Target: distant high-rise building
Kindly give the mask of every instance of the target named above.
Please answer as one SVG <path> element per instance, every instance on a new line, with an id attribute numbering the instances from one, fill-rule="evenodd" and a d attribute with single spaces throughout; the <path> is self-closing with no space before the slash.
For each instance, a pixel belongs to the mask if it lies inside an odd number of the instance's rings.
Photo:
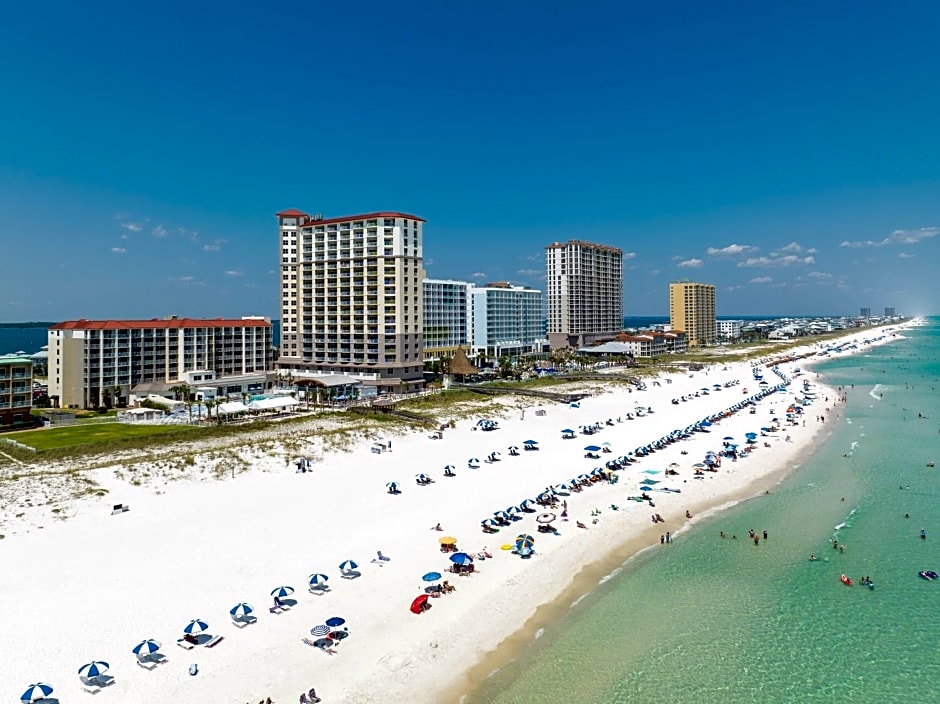
<path id="1" fill-rule="evenodd" d="M 718 337 L 728 340 L 734 340 L 740 338 L 742 334 L 743 320 L 718 320 L 716 323 L 716 330 Z"/>
<path id="2" fill-rule="evenodd" d="M 896 314 L 896 309 L 893 307 L 885 307 L 884 310 L 884 316 L 887 317 L 894 317 Z"/>
<path id="3" fill-rule="evenodd" d="M 674 330 L 680 330 L 686 333 L 689 347 L 715 343 L 716 337 L 716 318 L 715 285 L 685 281 L 670 282 L 669 292 L 670 327 Z"/>
<path id="4" fill-rule="evenodd" d="M 860 317 L 863 318 L 867 319 L 871 317 L 871 308 L 869 307 L 864 307 L 860 308 Z"/>
<path id="5" fill-rule="evenodd" d="M 546 293 L 548 320 L 548 337 L 552 348 L 590 344 L 600 339 L 613 337 L 623 329 L 623 281 L 622 250 L 615 247 L 575 240 L 564 243 L 554 243 L 546 247 Z"/>
<path id="6" fill-rule="evenodd" d="M 279 368 L 299 373 L 351 375 L 382 392 L 409 392 L 423 387 L 422 334 L 422 236 L 424 219 L 400 212 L 380 212 L 327 219 L 291 209 L 277 213 L 280 272 L 281 331 Z"/>

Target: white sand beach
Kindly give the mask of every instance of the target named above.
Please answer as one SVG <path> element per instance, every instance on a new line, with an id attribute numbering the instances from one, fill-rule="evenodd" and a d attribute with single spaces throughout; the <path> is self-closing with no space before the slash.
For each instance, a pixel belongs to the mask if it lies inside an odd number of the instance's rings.
<path id="1" fill-rule="evenodd" d="M 563 492 L 570 520 L 552 522 L 558 534 L 540 534 L 533 512 L 494 535 L 481 532 L 481 520 L 629 452 L 736 404 L 759 390 L 750 363 L 722 364 L 719 360 L 704 371 L 663 376 L 640 392 L 611 382 L 575 407 L 557 404 L 521 408 L 515 399 L 504 402 L 501 412 L 460 421 L 436 440 L 425 433 L 373 437 L 343 451 L 323 450 L 316 437 L 302 439 L 320 459 L 304 474 L 275 453 L 245 456 L 252 469 L 228 477 L 160 483 L 133 481 L 141 467 L 99 468 L 91 476 L 108 494 L 78 502 L 68 520 L 41 521 L 0 541 L 0 701 L 16 701 L 31 682 L 48 682 L 61 702 L 131 703 L 202 702 L 253 704 L 268 697 L 281 704 L 314 687 L 325 703 L 452 701 L 469 670 L 567 588 L 579 570 L 631 541 L 659 549 L 659 534 L 681 532 L 687 510 L 694 516 L 752 492 L 763 480 L 792 467 L 839 413 L 834 391 L 817 385 L 813 372 L 794 377 L 788 389 L 757 402 L 755 415 L 745 409 L 618 472 L 618 483 L 600 482 L 579 493 Z M 754 451 L 696 480 L 692 468 L 728 436 L 744 448 L 746 433 L 770 426 L 772 417 L 780 418 L 780 430 L 758 438 Z M 335 644 L 333 656 L 302 642 L 331 616 L 344 618 L 349 635 Z M 460 549 L 474 555 L 486 549 L 493 558 L 475 561 L 474 575 L 448 574 L 451 564 L 438 539 L 455 536 Z M 437 570 L 457 591 L 429 601 L 430 611 L 414 615 L 408 607 L 427 585 L 421 575 Z M 78 667 L 92 660 L 108 661 L 114 682 L 91 697 L 79 680 Z M 209 624 L 204 637 L 223 636 L 215 646 L 178 647 L 184 626 L 195 618 Z M 862 331 L 839 342 L 863 350 L 901 332 L 899 327 Z M 160 641 L 165 662 L 144 668 L 130 650 L 147 637 Z M 813 383 L 817 397 L 792 426 L 785 423 L 785 409 L 803 397 L 803 379 Z M 682 493 L 654 492 L 655 507 L 629 500 L 650 477 Z M 535 553 L 529 560 L 499 548 L 523 532 L 535 537 Z M 272 590 L 285 584 L 294 588 L 289 609 L 271 614 Z M 253 605 L 256 623 L 235 625 L 228 610 L 241 601 Z M 561 430 L 600 422 L 600 433 L 563 440 Z M 313 572 L 328 575 L 330 591 L 311 594 L 306 581 Z M 584 446 L 607 442 L 613 452 L 586 460 Z M 338 565 L 349 558 L 359 564 L 356 578 L 342 578 Z M 536 439 L 539 449 L 509 456 L 506 448 Z M 468 458 L 484 459 L 497 450 L 501 460 L 468 470 Z M 788 376 L 811 362 L 805 359 L 779 366 Z M 499 421 L 497 431 L 475 429 L 481 417 Z M 374 455 L 371 440 L 391 441 L 391 450 Z M 435 482 L 418 487 L 414 477 L 423 471 Z M 128 503 L 131 510 L 112 516 L 113 504 Z M 654 412 L 626 421 L 637 406 Z M 401 494 L 389 494 L 385 485 L 400 483 Z M 780 380 L 767 368 L 764 377 L 773 386 Z M 454 465 L 456 477 L 442 476 L 447 464 Z M 653 525 L 652 513 L 660 513 L 666 523 Z M 815 349 L 809 345 L 793 349 L 795 355 Z M 678 477 L 664 474 L 676 462 Z"/>

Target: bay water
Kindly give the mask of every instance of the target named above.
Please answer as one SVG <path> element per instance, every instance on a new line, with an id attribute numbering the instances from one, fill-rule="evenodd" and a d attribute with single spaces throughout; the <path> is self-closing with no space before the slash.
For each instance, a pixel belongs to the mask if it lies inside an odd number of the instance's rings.
<path id="1" fill-rule="evenodd" d="M 661 702 L 732 703 L 940 701 L 940 583 L 919 578 L 919 570 L 940 571 L 940 470 L 928 465 L 940 461 L 940 319 L 928 318 L 924 326 L 905 330 L 902 338 L 859 355 L 821 363 L 804 375 L 844 389 L 848 402 L 834 406 L 821 398 L 806 412 L 826 414 L 831 433 L 774 489 L 696 523 L 669 545 L 647 551 L 629 561 L 617 575 L 596 587 L 528 646 L 511 664 L 496 672 L 465 698 L 466 704 L 522 704 L 558 701 L 598 704 Z M 749 528 L 769 535 L 757 545 L 747 539 Z M 869 575 L 876 586 L 872 591 L 858 581 Z M 843 572 L 856 582 L 852 587 L 839 582 Z"/>

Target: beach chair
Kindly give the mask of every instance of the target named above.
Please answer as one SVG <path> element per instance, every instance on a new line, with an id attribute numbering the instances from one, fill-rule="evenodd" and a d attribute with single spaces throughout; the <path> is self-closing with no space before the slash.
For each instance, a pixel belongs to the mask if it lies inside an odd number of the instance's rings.
<path id="1" fill-rule="evenodd" d="M 181 638 L 176 640 L 176 644 L 184 649 L 189 650 L 193 649 L 195 644 L 183 638 Z"/>
<path id="2" fill-rule="evenodd" d="M 390 558 L 386 556 L 385 557 L 380 549 L 378 552 L 377 550 L 377 559 L 383 562 L 387 562 L 390 561 Z"/>
<path id="3" fill-rule="evenodd" d="M 213 648 L 221 642 L 225 637 L 221 635 L 216 635 L 207 642 L 205 643 L 205 647 L 209 648 Z"/>
<path id="4" fill-rule="evenodd" d="M 238 617 L 233 616 L 232 619 L 233 623 L 236 627 L 243 628 L 249 625 L 256 623 L 257 619 L 254 615 L 250 614 L 246 614 Z"/>

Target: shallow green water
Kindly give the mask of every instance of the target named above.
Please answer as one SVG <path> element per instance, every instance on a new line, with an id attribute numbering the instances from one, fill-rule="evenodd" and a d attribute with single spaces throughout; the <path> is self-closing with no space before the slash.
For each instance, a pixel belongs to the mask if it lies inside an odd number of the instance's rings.
<path id="1" fill-rule="evenodd" d="M 592 703 L 689 702 L 835 702 L 940 701 L 940 581 L 929 583 L 916 576 L 920 569 L 940 570 L 940 470 L 925 466 L 940 457 L 940 321 L 931 318 L 929 326 L 906 332 L 907 338 L 850 358 L 825 363 L 817 369 L 828 384 L 847 385 L 848 404 L 839 406 L 844 418 L 830 418 L 834 435 L 777 489 L 704 521 L 669 546 L 640 557 L 573 608 L 567 617 L 548 628 L 518 661 L 491 677 L 467 703 L 514 704 L 559 701 Z M 876 590 L 840 584 L 841 572 L 856 580 L 870 574 Z M 749 528 L 770 533 L 758 547 L 746 538 Z M 844 553 L 832 548 L 833 537 L 847 546 Z M 822 398 L 808 413 L 825 413 Z M 927 530 L 928 540 L 918 539 L 921 527 Z M 811 552 L 823 559 L 809 562 Z"/>

